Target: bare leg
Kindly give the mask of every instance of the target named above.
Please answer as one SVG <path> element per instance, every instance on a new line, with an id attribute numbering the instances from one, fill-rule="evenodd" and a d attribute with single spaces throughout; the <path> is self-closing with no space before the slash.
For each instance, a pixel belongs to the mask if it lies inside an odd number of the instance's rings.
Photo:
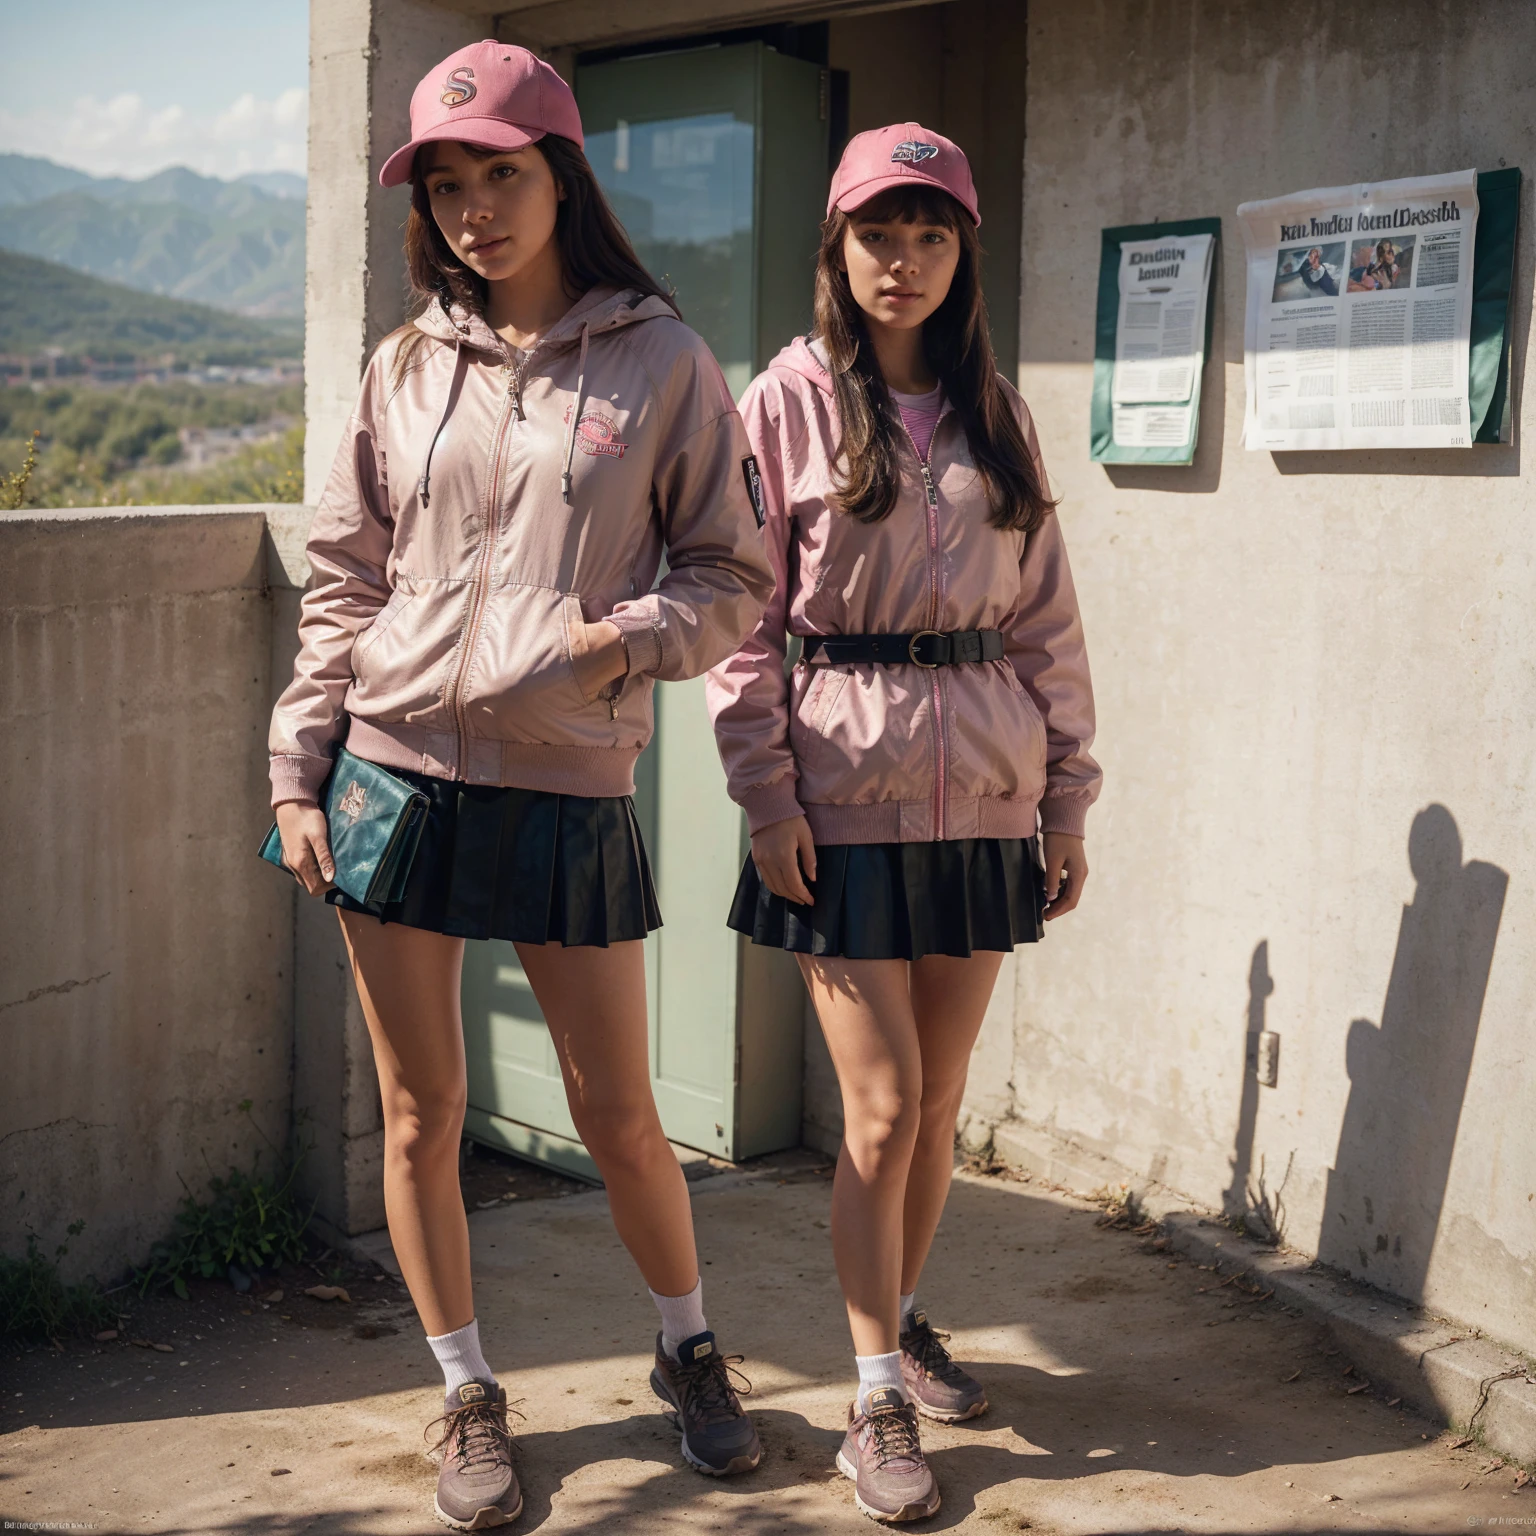
<path id="1" fill-rule="evenodd" d="M 579 1134 L 603 1176 L 616 1229 L 653 1292 L 678 1297 L 692 1290 L 699 1276 L 688 1190 L 679 1163 L 663 1132 L 651 1089 L 643 944 L 637 940 L 601 947 L 517 944 L 517 952 L 546 1019 L 559 1056 L 570 1109 Z"/>
<path id="2" fill-rule="evenodd" d="M 921 1053 L 909 989 L 909 963 L 902 960 L 856 960 L 801 956 L 800 963 L 840 1081 L 844 1113 L 844 1139 L 833 1188 L 832 1233 L 834 1256 L 847 1307 L 856 1355 L 886 1354 L 898 1349 L 898 1311 L 903 1245 L 903 1211 L 909 1166 L 918 1134 L 923 1086 Z"/>
<path id="3" fill-rule="evenodd" d="M 981 1026 L 1003 957 L 1002 953 L 979 951 L 968 958 L 929 956 L 912 963 L 910 991 L 922 1063 L 921 1118 L 906 1184 L 903 1220 L 902 1294 L 915 1290 L 945 1204 L 953 1170 L 955 1127 L 965 1088 L 970 1055 Z"/>
<path id="4" fill-rule="evenodd" d="M 459 1181 L 458 1161 L 467 1086 L 459 996 L 464 940 L 399 925 L 385 925 L 366 915 L 343 911 L 339 914 L 373 1047 L 380 1085 L 385 1133 L 384 1186 L 387 1221 L 396 1258 L 427 1334 L 435 1337 L 461 1329 L 474 1318 L 467 1225 Z"/>

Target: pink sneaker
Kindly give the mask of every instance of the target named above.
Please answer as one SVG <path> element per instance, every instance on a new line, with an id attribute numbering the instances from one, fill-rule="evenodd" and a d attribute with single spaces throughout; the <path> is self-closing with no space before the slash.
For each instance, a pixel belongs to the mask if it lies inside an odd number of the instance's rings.
<path id="1" fill-rule="evenodd" d="M 836 1460 L 840 1473 L 854 1481 L 857 1506 L 873 1519 L 889 1524 L 928 1518 L 940 1509 L 940 1495 L 921 1448 L 916 1408 L 892 1388 L 881 1388 L 869 1394 L 867 1413 L 858 1414 L 856 1401 L 850 1406 L 848 1428 Z"/>
<path id="2" fill-rule="evenodd" d="M 900 1334 L 900 1366 L 904 1385 L 920 1413 L 939 1422 L 956 1423 L 978 1416 L 986 1411 L 988 1403 L 984 1387 L 954 1362 L 945 1347 L 950 1335 L 931 1326 L 922 1310 L 911 1313 L 911 1327 Z"/>

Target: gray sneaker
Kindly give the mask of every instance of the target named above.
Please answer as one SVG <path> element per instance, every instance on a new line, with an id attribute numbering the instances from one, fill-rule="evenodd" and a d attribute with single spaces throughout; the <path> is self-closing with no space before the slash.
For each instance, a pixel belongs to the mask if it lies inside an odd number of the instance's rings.
<path id="1" fill-rule="evenodd" d="M 939 1422 L 956 1423 L 978 1416 L 986 1411 L 988 1403 L 984 1387 L 954 1362 L 944 1346 L 951 1335 L 931 1327 L 923 1311 L 915 1311 L 908 1319 L 910 1326 L 900 1334 L 900 1366 L 904 1385 L 920 1413 Z"/>
<path id="2" fill-rule="evenodd" d="M 856 1402 L 850 1406 L 848 1428 L 836 1460 L 840 1473 L 854 1481 L 857 1506 L 873 1519 L 890 1524 L 928 1518 L 940 1509 L 940 1495 L 921 1448 L 916 1408 L 892 1388 L 881 1388 L 869 1394 L 867 1413 L 859 1415 Z"/>
<path id="3" fill-rule="evenodd" d="M 434 1507 L 438 1519 L 454 1530 L 479 1531 L 512 1522 L 521 1511 L 523 1499 L 511 1458 L 511 1433 L 508 1427 L 506 1393 L 494 1381 L 465 1383 L 447 1395 L 443 1416 L 430 1427 L 444 1426 L 432 1454 L 441 1453 L 441 1466 Z"/>
<path id="4" fill-rule="evenodd" d="M 755 1469 L 761 1460 L 761 1447 L 753 1423 L 741 1405 L 730 1378 L 730 1366 L 741 1361 L 742 1356 L 721 1356 L 712 1332 L 706 1331 L 680 1343 L 677 1360 L 665 1350 L 660 1332 L 657 1337 L 655 1366 L 649 1380 L 653 1391 L 664 1404 L 664 1410 L 681 1432 L 684 1458 L 705 1475 L 723 1476 Z M 742 1379 L 746 1393 L 751 1391 L 750 1383 Z"/>

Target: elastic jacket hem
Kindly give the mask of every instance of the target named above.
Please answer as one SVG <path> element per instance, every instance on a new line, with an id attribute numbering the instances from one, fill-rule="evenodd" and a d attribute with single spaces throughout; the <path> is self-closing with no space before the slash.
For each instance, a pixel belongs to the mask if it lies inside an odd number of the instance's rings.
<path id="1" fill-rule="evenodd" d="M 346 739 L 347 748 L 356 756 L 385 768 L 403 769 L 468 784 L 519 788 L 593 798 L 633 795 L 638 748 L 598 748 L 468 739 L 463 762 L 458 759 L 458 734 L 399 724 L 374 722 L 353 717 Z M 273 804 L 286 800 L 316 801 L 330 764 L 322 762 L 319 779 L 298 776 L 289 765 L 307 765 L 318 760 L 276 756 L 272 760 Z"/>
<path id="2" fill-rule="evenodd" d="M 945 807 L 943 838 L 937 836 L 934 800 L 889 800 L 859 804 L 807 804 L 802 807 L 817 845 L 946 841 L 974 838 L 1028 838 L 1038 835 L 1038 812 L 1035 800 L 990 797 L 950 798 Z"/>

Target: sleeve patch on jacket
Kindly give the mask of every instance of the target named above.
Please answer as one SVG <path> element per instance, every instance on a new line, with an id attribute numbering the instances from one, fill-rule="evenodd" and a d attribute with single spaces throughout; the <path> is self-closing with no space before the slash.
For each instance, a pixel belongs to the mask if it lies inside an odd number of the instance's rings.
<path id="1" fill-rule="evenodd" d="M 761 476 L 756 458 L 752 454 L 742 458 L 742 468 L 747 491 L 759 530 L 764 526 L 766 518 L 766 507 Z"/>

